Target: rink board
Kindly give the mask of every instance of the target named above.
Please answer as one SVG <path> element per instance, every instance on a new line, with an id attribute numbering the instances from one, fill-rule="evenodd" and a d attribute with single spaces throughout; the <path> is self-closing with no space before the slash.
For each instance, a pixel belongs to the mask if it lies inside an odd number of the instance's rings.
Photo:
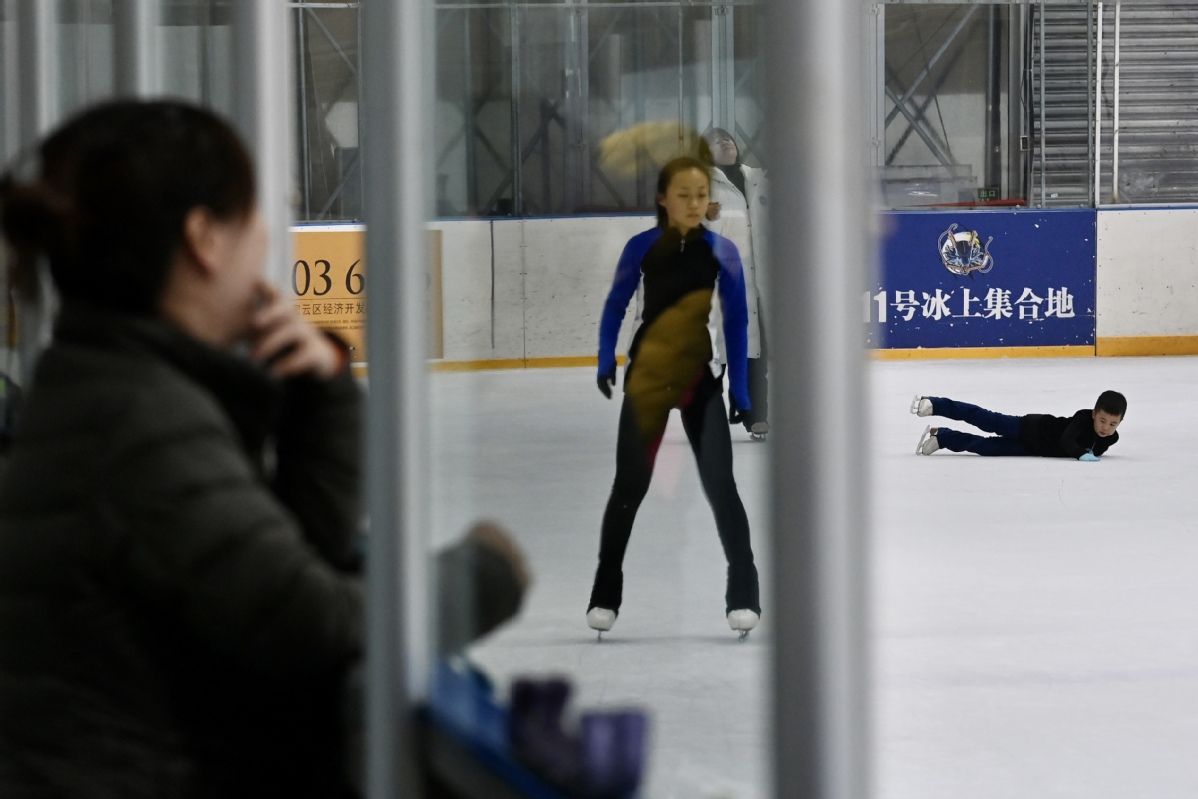
<path id="1" fill-rule="evenodd" d="M 938 212 L 890 212 L 883 214 L 879 276 L 862 299 L 868 346 L 881 349 L 1054 347 L 1095 345 L 1096 219 L 1093 209 L 1061 210 L 1021 210 Z"/>

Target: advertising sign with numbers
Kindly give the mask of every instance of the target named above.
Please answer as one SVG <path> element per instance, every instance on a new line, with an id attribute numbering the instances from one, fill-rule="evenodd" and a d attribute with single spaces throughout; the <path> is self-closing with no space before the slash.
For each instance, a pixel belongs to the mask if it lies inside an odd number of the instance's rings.
<path id="1" fill-rule="evenodd" d="M 366 309 L 366 272 L 364 258 L 365 232 L 361 226 L 293 228 L 293 259 L 291 282 L 299 312 L 319 327 L 336 333 L 350 345 L 353 362 L 366 361 L 365 335 Z M 440 231 L 428 231 L 428 261 L 429 357 L 441 357 L 441 302 Z"/>
<path id="2" fill-rule="evenodd" d="M 886 212 L 882 217 L 881 270 L 873 288 L 861 297 L 869 347 L 883 348 L 1007 347 L 1093 345 L 1095 334 L 1096 215 L 1092 209 L 939 212 Z"/>

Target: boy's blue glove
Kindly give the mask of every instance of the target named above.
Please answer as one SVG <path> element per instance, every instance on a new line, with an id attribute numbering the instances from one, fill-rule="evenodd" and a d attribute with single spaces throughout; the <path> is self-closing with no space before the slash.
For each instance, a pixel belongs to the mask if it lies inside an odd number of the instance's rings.
<path id="1" fill-rule="evenodd" d="M 1092 451 L 1088 451 L 1084 453 L 1079 457 L 1079 461 L 1090 462 L 1098 462 L 1101 457 L 1094 455 Z"/>

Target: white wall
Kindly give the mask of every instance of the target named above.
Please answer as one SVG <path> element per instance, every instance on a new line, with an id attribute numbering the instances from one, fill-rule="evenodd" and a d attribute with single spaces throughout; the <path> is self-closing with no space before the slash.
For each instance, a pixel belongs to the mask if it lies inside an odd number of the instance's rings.
<path id="1" fill-rule="evenodd" d="M 628 238 L 654 224 L 651 216 L 623 216 L 481 221 L 436 220 L 430 226 L 443 232 L 442 251 L 444 358 L 448 361 L 594 356 L 597 349 L 598 323 L 618 259 Z M 621 339 L 621 347 L 627 341 L 629 312 Z"/>
<path id="2" fill-rule="evenodd" d="M 1198 336 L 1198 235 L 1198 208 L 1099 210 L 1097 217 L 1097 278 L 1096 282 L 1097 338 L 1132 336 Z"/>

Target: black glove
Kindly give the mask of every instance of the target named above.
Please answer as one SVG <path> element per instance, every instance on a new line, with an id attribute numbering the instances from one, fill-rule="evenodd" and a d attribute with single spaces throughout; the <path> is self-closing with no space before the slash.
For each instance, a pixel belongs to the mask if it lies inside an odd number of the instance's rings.
<path id="1" fill-rule="evenodd" d="M 616 382 L 616 376 L 614 370 L 605 374 L 598 375 L 597 380 L 597 385 L 599 390 L 607 399 L 611 399 L 612 395 L 612 388 Z"/>

